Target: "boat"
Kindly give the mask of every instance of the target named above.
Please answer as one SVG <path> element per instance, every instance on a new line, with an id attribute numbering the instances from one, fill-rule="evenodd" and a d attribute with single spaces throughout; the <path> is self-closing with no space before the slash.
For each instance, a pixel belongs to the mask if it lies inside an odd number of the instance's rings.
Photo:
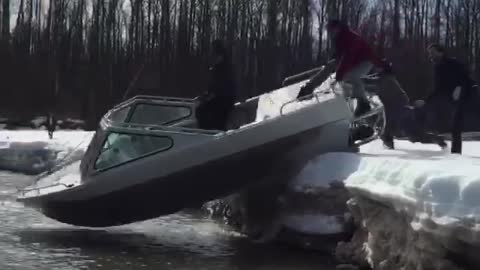
<path id="1" fill-rule="evenodd" d="M 370 114 L 354 119 L 349 101 L 340 91 L 320 86 L 309 96 L 297 98 L 300 88 L 308 80 L 303 80 L 237 103 L 230 119 L 228 131 L 198 129 L 196 125 L 195 111 L 200 102 L 198 98 L 191 99 L 151 96 L 136 96 L 115 106 L 104 115 L 78 167 L 80 172 L 76 175 L 68 174 L 60 177 L 58 171 L 46 173 L 33 185 L 21 191 L 16 200 L 42 212 L 45 216 L 67 224 L 89 227 L 104 227 L 117 226 L 146 220 L 174 213 L 186 208 L 197 207 L 203 203 L 236 192 L 268 177 L 274 172 L 293 173 L 299 170 L 312 158 L 318 154 L 335 151 L 352 151 L 360 144 L 374 139 L 381 131 L 381 127 L 370 137 L 354 142 L 351 137 L 353 124 L 369 117 L 383 118 L 383 108 L 381 103 L 372 101 L 373 108 Z"/>

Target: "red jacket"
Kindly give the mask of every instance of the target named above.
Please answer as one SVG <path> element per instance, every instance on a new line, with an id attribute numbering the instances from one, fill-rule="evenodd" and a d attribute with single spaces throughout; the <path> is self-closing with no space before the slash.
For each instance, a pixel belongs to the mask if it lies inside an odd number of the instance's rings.
<path id="1" fill-rule="evenodd" d="M 336 73 L 336 79 L 339 81 L 343 80 L 344 75 L 352 69 L 357 65 L 365 61 L 369 61 L 378 66 L 382 65 L 380 60 L 375 54 L 373 50 L 367 42 L 363 39 L 356 33 L 346 27 L 338 32 L 337 36 L 334 41 L 335 44 L 336 56 L 339 63 Z"/>

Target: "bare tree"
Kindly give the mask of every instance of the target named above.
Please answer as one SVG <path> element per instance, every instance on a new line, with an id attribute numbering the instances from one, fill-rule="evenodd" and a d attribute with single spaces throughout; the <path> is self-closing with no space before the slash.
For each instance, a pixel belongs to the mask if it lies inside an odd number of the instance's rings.
<path id="1" fill-rule="evenodd" d="M 141 74 L 139 81 L 145 81 L 146 74 L 153 72 L 155 81 L 148 94 L 192 96 L 203 90 L 207 81 L 211 40 L 223 39 L 231 51 L 242 99 L 277 87 L 283 77 L 302 71 L 326 60 L 330 51 L 329 37 L 325 36 L 325 23 L 330 18 L 342 19 L 368 40 L 380 55 L 384 54 L 400 67 L 398 71 L 401 82 L 412 97 L 423 96 L 429 88 L 429 65 L 425 56 L 425 44 L 432 41 L 445 43 L 453 53 L 463 58 L 478 74 L 480 69 L 480 28 L 479 24 L 480 4 L 478 0 L 280 0 L 80 0 L 19 0 L 15 10 L 10 10 L 11 0 L 0 0 L 0 53 L 2 57 L 0 72 L 7 75 L 3 83 L 9 98 L 0 100 L 2 107 L 18 109 L 22 103 L 25 111 L 41 111 L 53 106 L 60 111 L 71 113 L 87 112 L 94 123 L 102 113 L 121 98 L 136 74 Z M 10 26 L 11 12 L 17 12 L 15 22 Z M 26 95 L 32 96 L 27 105 L 22 98 Z M 318 44 L 318 50 L 313 50 L 313 43 Z"/>

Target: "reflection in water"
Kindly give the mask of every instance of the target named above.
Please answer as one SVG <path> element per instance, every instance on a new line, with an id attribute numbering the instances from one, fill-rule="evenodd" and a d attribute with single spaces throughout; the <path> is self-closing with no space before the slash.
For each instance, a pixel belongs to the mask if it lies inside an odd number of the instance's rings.
<path id="1" fill-rule="evenodd" d="M 182 213 L 168 216 L 153 220 L 120 227 L 104 229 L 87 229 L 61 224 L 46 218 L 40 214 L 14 201 L 15 185 L 21 186 L 30 182 L 32 178 L 4 173 L 0 178 L 0 211 L 0 270 L 77 269 L 104 269 L 108 270 L 121 269 L 143 269 L 147 270 L 158 269 L 250 269 L 254 270 L 287 269 L 316 269 L 334 269 L 329 259 L 323 258 L 318 254 L 292 250 L 282 247 L 256 244 L 230 230 L 227 226 L 215 222 L 197 213 Z"/>

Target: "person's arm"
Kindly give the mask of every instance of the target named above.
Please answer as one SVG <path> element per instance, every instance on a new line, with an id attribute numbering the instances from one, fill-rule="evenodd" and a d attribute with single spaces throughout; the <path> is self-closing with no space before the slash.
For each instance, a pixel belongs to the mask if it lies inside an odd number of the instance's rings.
<path id="1" fill-rule="evenodd" d="M 460 93 L 458 96 L 457 100 L 464 100 L 468 95 L 471 90 L 472 84 L 473 86 L 473 81 L 467 68 L 463 63 L 459 62 L 458 63 L 458 68 L 457 70 L 459 78 Z"/>
<path id="2" fill-rule="evenodd" d="M 421 107 L 425 105 L 427 103 L 439 96 L 442 90 L 438 87 L 442 84 L 439 82 L 440 78 L 439 71 L 438 67 L 435 67 L 433 77 L 433 83 L 432 92 L 427 95 L 422 99 L 416 100 L 413 103 L 415 107 Z"/>
<path id="3" fill-rule="evenodd" d="M 329 76 L 334 72 L 336 64 L 336 59 L 331 59 L 333 60 L 330 60 L 324 65 L 322 69 L 310 78 L 309 83 L 308 81 L 309 86 L 316 87 L 320 86 L 328 77 L 326 76 Z"/>
<path id="4" fill-rule="evenodd" d="M 305 85 L 301 87 L 299 94 L 298 93 L 297 98 L 299 98 L 310 95 L 313 92 L 315 88 L 321 85 L 335 70 L 336 65 L 336 61 L 335 59 L 331 59 L 322 68 L 309 79 Z"/>

